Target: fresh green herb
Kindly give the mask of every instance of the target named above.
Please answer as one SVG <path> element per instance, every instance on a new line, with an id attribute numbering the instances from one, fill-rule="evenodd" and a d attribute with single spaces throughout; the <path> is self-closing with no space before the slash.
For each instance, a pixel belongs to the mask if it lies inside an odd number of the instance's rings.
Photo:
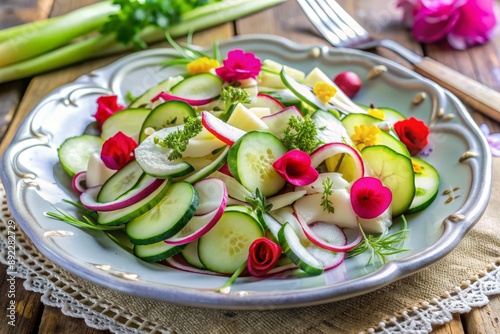
<path id="1" fill-rule="evenodd" d="M 123 226 L 108 226 L 98 225 L 96 221 L 96 213 L 85 208 L 80 204 L 66 200 L 64 201 L 72 205 L 73 205 L 83 211 L 84 211 L 83 220 L 85 221 L 82 221 L 72 215 L 68 212 L 62 209 L 58 208 L 54 206 L 54 209 L 58 212 L 46 212 L 45 214 L 49 217 L 56 220 L 68 223 L 74 226 L 94 230 L 103 230 L 101 231 L 112 230 L 123 229 Z"/>
<path id="2" fill-rule="evenodd" d="M 171 133 L 164 138 L 155 137 L 154 140 L 155 144 L 157 144 L 163 147 L 169 147 L 172 151 L 168 157 L 169 160 L 173 160 L 178 159 L 182 157 L 182 153 L 186 150 L 189 140 L 194 137 L 202 131 L 203 127 L 201 123 L 201 119 L 194 117 L 189 117 L 183 127 Z"/>
<path id="3" fill-rule="evenodd" d="M 323 193 L 321 199 L 321 204 L 323 208 L 323 211 L 325 211 L 329 213 L 334 213 L 335 210 L 332 203 L 329 199 L 329 198 L 333 193 L 333 189 L 332 191 L 333 185 L 333 181 L 328 177 L 322 181 L 323 189 Z"/>
<path id="4" fill-rule="evenodd" d="M 252 197 L 246 197 L 245 199 L 252 207 L 254 211 L 259 211 L 263 213 L 268 212 L 272 209 L 272 204 L 268 204 L 267 205 L 265 196 L 262 193 L 259 188 L 256 188 L 256 190 Z"/>
<path id="5" fill-rule="evenodd" d="M 316 147 L 322 144 L 322 141 L 317 138 L 317 129 L 316 125 L 309 115 L 304 116 L 306 117 L 294 116 L 290 117 L 288 122 L 287 127 L 284 132 L 282 140 L 285 146 L 290 150 L 294 149 L 298 149 L 310 154 Z"/>
<path id="6" fill-rule="evenodd" d="M 129 103 L 130 103 L 137 99 L 137 96 L 134 96 L 132 92 L 131 91 L 127 91 L 125 96 L 125 100 Z"/>
<path id="7" fill-rule="evenodd" d="M 358 227 L 360 228 L 363 238 L 362 242 L 347 253 L 347 257 L 352 257 L 357 256 L 367 251 L 370 251 L 370 257 L 367 264 L 374 262 L 376 258 L 383 264 L 387 262 L 387 258 L 388 256 L 408 251 L 408 249 L 402 248 L 403 242 L 407 239 L 409 230 L 407 228 L 407 223 L 406 218 L 402 216 L 403 225 L 402 229 L 392 234 L 375 236 L 371 235 L 366 235 L 358 221 Z"/>
<path id="8" fill-rule="evenodd" d="M 250 103 L 251 101 L 250 95 L 247 90 L 240 88 L 232 86 L 227 86 L 222 89 L 220 99 L 225 102 L 225 107 L 226 113 L 230 109 L 232 105 L 239 103 Z"/>

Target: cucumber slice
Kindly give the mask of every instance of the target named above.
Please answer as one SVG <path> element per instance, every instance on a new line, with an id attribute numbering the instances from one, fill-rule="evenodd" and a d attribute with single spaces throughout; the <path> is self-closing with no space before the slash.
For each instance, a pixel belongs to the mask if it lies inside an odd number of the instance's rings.
<path id="1" fill-rule="evenodd" d="M 392 124 L 400 120 L 402 120 L 406 118 L 403 114 L 396 110 L 392 108 L 375 106 L 375 108 L 380 110 L 384 113 L 385 117 L 384 121 L 389 123 Z M 364 109 L 367 110 L 371 107 L 358 103 L 359 106 Z"/>
<path id="2" fill-rule="evenodd" d="M 177 84 L 171 88 L 171 93 L 176 96 L 188 99 L 199 100 L 209 99 L 213 99 L 219 96 L 223 86 L 224 82 L 221 78 L 217 76 L 210 73 L 201 73 L 189 77 L 181 81 Z"/>
<path id="3" fill-rule="evenodd" d="M 189 183 L 182 181 L 171 185 L 163 199 L 157 203 L 154 207 L 145 213 L 129 222 L 126 227 L 126 232 L 129 237 L 131 242 L 135 244 L 146 245 L 162 241 L 175 235 L 185 226 L 194 215 L 199 203 L 196 189 Z"/>
<path id="4" fill-rule="evenodd" d="M 409 214 L 415 213 L 421 211 L 429 206 L 437 196 L 440 183 L 440 176 L 436 169 L 430 164 L 416 157 L 412 157 L 412 164 L 418 166 L 415 173 L 415 181 L 416 191 L 415 196 L 411 205 L 407 212 Z"/>
<path id="5" fill-rule="evenodd" d="M 169 245 L 162 241 L 153 244 L 145 245 L 134 245 L 133 251 L 135 256 L 147 262 L 158 262 L 170 257 L 181 252 L 185 247 L 185 245 Z"/>
<path id="6" fill-rule="evenodd" d="M 296 266 L 305 272 L 310 275 L 319 275 L 323 273 L 324 269 L 322 263 L 311 254 L 302 244 L 299 238 L 289 223 L 284 223 L 278 233 L 278 240 L 285 254 Z"/>
<path id="7" fill-rule="evenodd" d="M 171 181 L 170 179 L 166 179 L 162 185 L 148 196 L 142 200 L 132 205 L 127 208 L 113 211 L 99 212 L 97 222 L 102 225 L 107 225 L 112 226 L 127 223 L 133 219 L 140 216 L 151 209 L 159 202 L 163 199 L 170 187 Z"/>
<path id="8" fill-rule="evenodd" d="M 206 269 L 201 261 L 200 261 L 198 253 L 198 243 L 199 239 L 189 243 L 184 246 L 186 247 L 182 250 L 181 254 L 185 261 L 190 265 L 196 268 L 201 269 Z"/>
<path id="9" fill-rule="evenodd" d="M 140 131 L 139 142 L 142 142 L 148 136 L 144 129 L 151 128 L 156 131 L 168 127 L 184 124 L 187 118 L 196 116 L 194 109 L 187 102 L 175 100 L 171 100 L 161 104 L 151 111 L 143 121 Z"/>
<path id="10" fill-rule="evenodd" d="M 259 188 L 264 196 L 272 196 L 282 189 L 286 182 L 274 169 L 273 163 L 287 152 L 287 148 L 284 145 L 277 137 L 270 133 L 257 131 L 251 131 L 242 136 L 229 150 L 228 157 L 228 166 L 231 173 L 237 181 L 241 183 L 245 188 L 252 192 Z"/>
<path id="11" fill-rule="evenodd" d="M 71 137 L 64 141 L 58 149 L 58 157 L 62 167 L 68 175 L 72 177 L 79 172 L 87 170 L 88 163 L 91 155 L 95 153 L 100 154 L 103 142 L 102 139 L 96 136 L 88 135 L 83 135 L 79 136 Z"/>
<path id="12" fill-rule="evenodd" d="M 342 119 L 342 123 L 346 129 L 348 134 L 349 138 L 354 134 L 354 127 L 361 125 L 376 125 L 382 122 L 381 120 L 367 114 L 350 114 Z M 408 150 L 404 144 L 399 140 L 395 137 L 386 132 L 382 131 L 378 134 L 377 145 L 383 145 L 388 147 L 400 154 L 410 157 Z"/>
<path id="13" fill-rule="evenodd" d="M 238 211 L 226 211 L 214 227 L 206 234 L 199 239 L 198 252 L 200 260 L 205 267 L 210 270 L 215 272 L 227 274 L 232 274 L 247 260 L 249 247 L 254 240 L 264 236 L 263 230 L 258 221 L 248 214 Z"/>
<path id="14" fill-rule="evenodd" d="M 148 90 L 141 96 L 132 102 L 129 106 L 129 108 L 135 108 L 147 106 L 151 105 L 151 100 L 161 92 L 169 91 L 171 87 L 172 87 L 184 79 L 182 76 L 172 76 Z"/>
<path id="15" fill-rule="evenodd" d="M 144 174 L 142 169 L 139 165 L 136 160 L 133 160 L 119 170 L 105 182 L 97 196 L 97 201 L 103 203 L 110 202 L 115 200 L 133 188 L 143 176 Z"/>
<path id="16" fill-rule="evenodd" d="M 282 226 L 275 218 L 270 215 L 259 210 L 258 212 L 257 210 L 257 217 L 261 225 L 263 226 L 267 233 L 268 233 L 273 237 L 275 241 L 278 241 L 278 233 Z"/>
<path id="17" fill-rule="evenodd" d="M 352 142 L 345 128 L 342 124 L 340 120 L 331 113 L 322 110 L 318 110 L 312 114 L 311 118 L 316 125 L 317 131 L 317 135 L 318 139 L 325 143 L 341 142 L 352 146 Z"/>
<path id="18" fill-rule="evenodd" d="M 195 171 L 191 174 L 190 174 L 184 179 L 185 181 L 193 184 L 207 177 L 213 173 L 219 170 L 224 164 L 226 162 L 229 150 L 229 146 L 226 146 L 222 151 L 217 153 L 213 155 L 213 161 L 207 165 L 201 168 L 195 168 Z"/>
<path id="19" fill-rule="evenodd" d="M 372 169 L 372 175 L 379 178 L 383 184 L 391 190 L 392 194 L 392 201 L 391 205 L 393 217 L 399 216 L 408 210 L 415 196 L 415 178 L 411 159 L 401 154 L 386 146 L 376 145 L 365 147 L 361 152 L 363 159 Z"/>
<path id="20" fill-rule="evenodd" d="M 102 128 L 101 137 L 104 141 L 113 136 L 120 131 L 126 135 L 132 138 L 137 142 L 139 142 L 139 138 L 141 131 L 141 125 L 147 117 L 151 111 L 150 109 L 142 108 L 138 108 L 136 109 L 124 109 L 117 112 L 112 115 L 103 123 Z"/>

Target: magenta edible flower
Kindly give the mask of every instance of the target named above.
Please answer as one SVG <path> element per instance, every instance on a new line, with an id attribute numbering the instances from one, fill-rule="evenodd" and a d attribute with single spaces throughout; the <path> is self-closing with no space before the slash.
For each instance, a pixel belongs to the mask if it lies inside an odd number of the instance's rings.
<path id="1" fill-rule="evenodd" d="M 429 43 L 447 39 L 448 43 L 454 48 L 459 49 L 464 49 L 471 46 L 484 43 L 490 39 L 496 24 L 496 20 L 493 8 L 494 3 L 493 0 L 399 0 L 397 5 L 403 9 L 403 21 L 412 28 L 413 35 L 419 42 Z"/>
<path id="2" fill-rule="evenodd" d="M 216 74 L 220 77 L 226 82 L 230 82 L 239 80 L 243 80 L 252 78 L 255 79 L 260 72 L 262 65 L 260 59 L 256 57 L 253 53 L 246 53 L 241 50 L 237 49 L 229 52 L 227 58 L 223 62 L 223 66 L 216 69 Z"/>
<path id="3" fill-rule="evenodd" d="M 290 151 L 274 162 L 273 166 L 278 174 L 289 183 L 295 186 L 305 186 L 317 180 L 318 174 L 317 170 L 311 166 L 311 157 L 306 152 L 296 149 Z"/>
<path id="4" fill-rule="evenodd" d="M 125 109 L 125 107 L 117 103 L 117 95 L 110 95 L 108 96 L 100 96 L 97 100 L 98 107 L 95 115 L 94 116 L 100 127 L 111 115 L 120 110 Z"/>
<path id="5" fill-rule="evenodd" d="M 138 145 L 134 139 L 126 135 L 120 131 L 113 136 L 106 140 L 103 144 L 101 152 L 101 159 L 106 166 L 110 169 L 115 170 L 119 170 L 120 169 L 135 158 L 134 154 L 134 150 Z"/>
<path id="6" fill-rule="evenodd" d="M 392 199 L 392 193 L 390 189 L 384 186 L 379 179 L 372 177 L 363 177 L 356 180 L 351 187 L 350 196 L 351 205 L 356 215 L 361 218 L 366 219 L 371 219 L 379 216 L 390 206 Z"/>
<path id="7" fill-rule="evenodd" d="M 257 239 L 253 241 L 249 248 L 249 252 L 247 262 L 247 268 L 249 273 L 254 277 L 258 277 L 266 275 L 269 271 L 275 267 L 281 255 L 282 251 L 281 247 L 272 241 L 266 238 L 262 237 Z"/>
<path id="8" fill-rule="evenodd" d="M 490 150 L 493 156 L 500 156 L 500 133 L 491 134 L 489 127 L 485 124 L 483 124 L 479 127 L 481 131 L 485 136 L 490 148 Z"/>

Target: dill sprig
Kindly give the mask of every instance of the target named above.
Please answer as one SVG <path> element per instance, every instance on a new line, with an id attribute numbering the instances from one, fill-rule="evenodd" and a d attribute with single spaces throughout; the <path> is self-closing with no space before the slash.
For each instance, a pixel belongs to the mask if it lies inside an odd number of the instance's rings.
<path id="1" fill-rule="evenodd" d="M 169 134 L 165 138 L 155 137 L 154 140 L 155 144 L 157 144 L 163 147 L 167 147 L 171 149 L 171 153 L 166 157 L 170 160 L 178 159 L 182 157 L 182 153 L 186 150 L 190 139 L 196 136 L 202 131 L 203 127 L 200 119 L 196 117 L 189 117 L 186 121 L 183 127 Z"/>
<path id="2" fill-rule="evenodd" d="M 407 239 L 409 230 L 407 228 L 407 223 L 406 218 L 402 216 L 403 225 L 402 229 L 392 234 L 375 236 L 373 235 L 366 235 L 358 220 L 358 225 L 363 237 L 361 243 L 347 253 L 347 257 L 354 257 L 368 251 L 371 253 L 367 265 L 373 262 L 377 259 L 384 265 L 387 261 L 387 256 L 393 255 L 407 251 L 409 249 L 402 248 L 404 241 Z"/>
<path id="3" fill-rule="evenodd" d="M 272 209 L 273 204 L 267 204 L 266 202 L 266 198 L 262 193 L 259 188 L 256 188 L 256 190 L 252 197 L 245 197 L 246 202 L 249 203 L 254 211 L 259 211 L 263 213 L 268 212 Z"/>
<path id="4" fill-rule="evenodd" d="M 247 90 L 240 88 L 232 86 L 227 86 L 222 89 L 221 93 L 220 100 L 225 102 L 225 111 L 227 112 L 234 104 L 241 103 L 250 103 L 251 99 L 250 95 Z"/>
<path id="5" fill-rule="evenodd" d="M 329 199 L 329 198 L 333 193 L 333 181 L 328 177 L 322 181 L 323 191 L 323 193 L 321 199 L 321 206 L 323 207 L 323 211 L 325 211 L 329 213 L 333 213 L 336 211 L 335 210 L 332 203 Z"/>
<path id="6" fill-rule="evenodd" d="M 290 150 L 294 149 L 298 149 L 303 151 L 309 154 L 318 146 L 322 144 L 322 141 L 317 138 L 317 129 L 316 125 L 309 115 L 304 116 L 306 117 L 294 116 L 290 117 L 282 138 L 282 141 L 286 147 Z"/>

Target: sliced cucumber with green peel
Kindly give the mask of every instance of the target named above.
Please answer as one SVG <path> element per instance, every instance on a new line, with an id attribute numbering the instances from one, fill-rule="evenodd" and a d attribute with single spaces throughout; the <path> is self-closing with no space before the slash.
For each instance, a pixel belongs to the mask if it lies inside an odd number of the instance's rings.
<path id="1" fill-rule="evenodd" d="M 219 96 L 221 92 L 224 82 L 221 78 L 213 74 L 209 73 L 201 73 L 189 77 L 181 81 L 177 84 L 171 88 L 171 94 L 183 98 L 196 100 L 213 99 Z"/>
<path id="2" fill-rule="evenodd" d="M 416 191 L 415 196 L 411 205 L 407 212 L 407 214 L 415 213 L 423 210 L 429 206 L 435 199 L 438 193 L 440 182 L 440 177 L 438 172 L 432 165 L 421 159 L 412 156 L 412 163 L 418 167 L 414 167 L 415 173 L 415 181 Z"/>
<path id="3" fill-rule="evenodd" d="M 163 199 L 170 187 L 171 181 L 170 179 L 166 179 L 160 187 L 159 187 L 144 199 L 124 209 L 117 210 L 113 211 L 99 212 L 97 222 L 102 225 L 107 225 L 112 226 L 124 224 L 129 222 L 135 218 L 140 216 L 148 211 Z"/>
<path id="4" fill-rule="evenodd" d="M 189 243 L 184 246 L 186 247 L 182 250 L 181 254 L 185 261 L 190 265 L 196 268 L 201 269 L 206 269 L 201 261 L 200 261 L 198 253 L 198 240 Z"/>
<path id="5" fill-rule="evenodd" d="M 308 274 L 313 276 L 322 274 L 324 270 L 322 263 L 317 259 L 302 245 L 301 241 L 289 223 L 284 223 L 278 233 L 278 240 L 285 254 L 296 266 Z"/>
<path id="6" fill-rule="evenodd" d="M 159 105 L 149 113 L 149 114 L 144 120 L 140 131 L 139 142 L 141 142 L 149 135 L 144 131 L 149 128 L 155 131 L 168 127 L 184 124 L 187 118 L 192 117 L 196 117 L 196 114 L 192 106 L 186 102 L 178 100 L 170 100 Z"/>
<path id="7" fill-rule="evenodd" d="M 375 109 L 378 109 L 384 113 L 385 117 L 383 121 L 387 122 L 391 124 L 392 124 L 400 120 L 406 119 L 406 118 L 403 114 L 396 110 L 392 108 L 375 106 Z M 358 103 L 359 106 L 364 109 L 367 110 L 371 107 L 361 104 Z"/>
<path id="8" fill-rule="evenodd" d="M 132 109 L 124 109 L 117 112 L 112 115 L 103 123 L 102 128 L 101 137 L 104 141 L 113 136 L 120 131 L 126 135 L 132 138 L 137 142 L 139 142 L 139 138 L 141 131 L 141 125 L 147 117 L 151 111 L 150 109 L 142 108 L 134 108 Z"/>
<path id="9" fill-rule="evenodd" d="M 404 155 L 398 153 L 389 147 L 380 145 L 365 147 L 361 152 L 363 159 L 369 166 L 374 176 L 380 179 L 383 184 L 391 190 L 392 194 L 392 200 L 391 204 L 392 212 L 392 216 L 396 217 L 406 212 L 409 208 L 415 196 L 415 178 L 411 159 Z"/>
<path id="10" fill-rule="evenodd" d="M 133 188 L 143 176 L 144 172 L 135 159 L 133 160 L 123 167 L 110 177 L 103 185 L 97 196 L 97 201 L 103 203 L 110 202 L 115 200 Z"/>
<path id="11" fill-rule="evenodd" d="M 350 114 L 342 119 L 342 123 L 346 129 L 348 136 L 351 137 L 355 132 L 355 126 L 365 125 L 367 126 L 374 125 L 376 126 L 383 121 L 367 114 Z M 377 136 L 377 145 L 383 145 L 388 147 L 400 154 L 410 157 L 408 150 L 404 144 L 399 140 L 395 137 L 386 132 L 381 130 Z"/>
<path id="12" fill-rule="evenodd" d="M 170 91 L 171 87 L 175 85 L 184 79 L 182 76 L 171 76 L 169 78 L 155 86 L 154 86 L 148 90 L 141 96 L 132 102 L 129 106 L 129 108 L 135 108 L 147 106 L 151 105 L 151 100 L 155 97 L 161 92 Z"/>
<path id="13" fill-rule="evenodd" d="M 248 254 L 248 250 L 253 241 L 264 236 L 264 232 L 259 222 L 254 218 L 248 214 L 238 211 L 226 211 L 214 227 L 207 233 L 199 239 L 198 252 L 200 260 L 205 267 L 214 272 L 229 274 L 233 273 L 247 260 Z"/>
<path id="14" fill-rule="evenodd" d="M 72 177 L 79 172 L 87 170 L 89 160 L 91 155 L 95 153 L 100 155 L 102 147 L 103 141 L 100 137 L 89 135 L 81 135 L 79 136 L 71 137 L 65 140 L 58 149 L 58 157 L 62 167 L 68 175 Z"/>
<path id="15" fill-rule="evenodd" d="M 258 187 L 264 196 L 272 196 L 281 190 L 286 182 L 276 171 L 273 166 L 273 163 L 284 155 L 288 150 L 281 141 L 275 136 L 269 132 L 251 131 L 242 136 L 229 150 L 227 161 L 229 169 L 234 178 L 253 194 Z"/>
<path id="16" fill-rule="evenodd" d="M 185 247 L 185 245 L 169 245 L 162 241 L 153 244 L 145 245 L 134 245 L 133 251 L 135 256 L 147 262 L 157 262 L 161 261 L 181 252 Z"/>
<path id="17" fill-rule="evenodd" d="M 191 174 L 190 174 L 184 179 L 185 181 L 193 184 L 205 178 L 210 176 L 212 174 L 217 171 L 226 163 L 229 150 L 228 145 L 224 149 L 219 152 L 216 152 L 213 156 L 213 161 L 201 168 L 195 168 L 195 171 Z"/>
<path id="18" fill-rule="evenodd" d="M 178 233 L 189 221 L 194 215 L 199 203 L 197 191 L 189 182 L 181 181 L 171 185 L 166 194 L 157 204 L 148 211 L 128 223 L 125 230 L 131 242 L 135 244 L 144 245 L 155 243 L 171 237 Z"/>

